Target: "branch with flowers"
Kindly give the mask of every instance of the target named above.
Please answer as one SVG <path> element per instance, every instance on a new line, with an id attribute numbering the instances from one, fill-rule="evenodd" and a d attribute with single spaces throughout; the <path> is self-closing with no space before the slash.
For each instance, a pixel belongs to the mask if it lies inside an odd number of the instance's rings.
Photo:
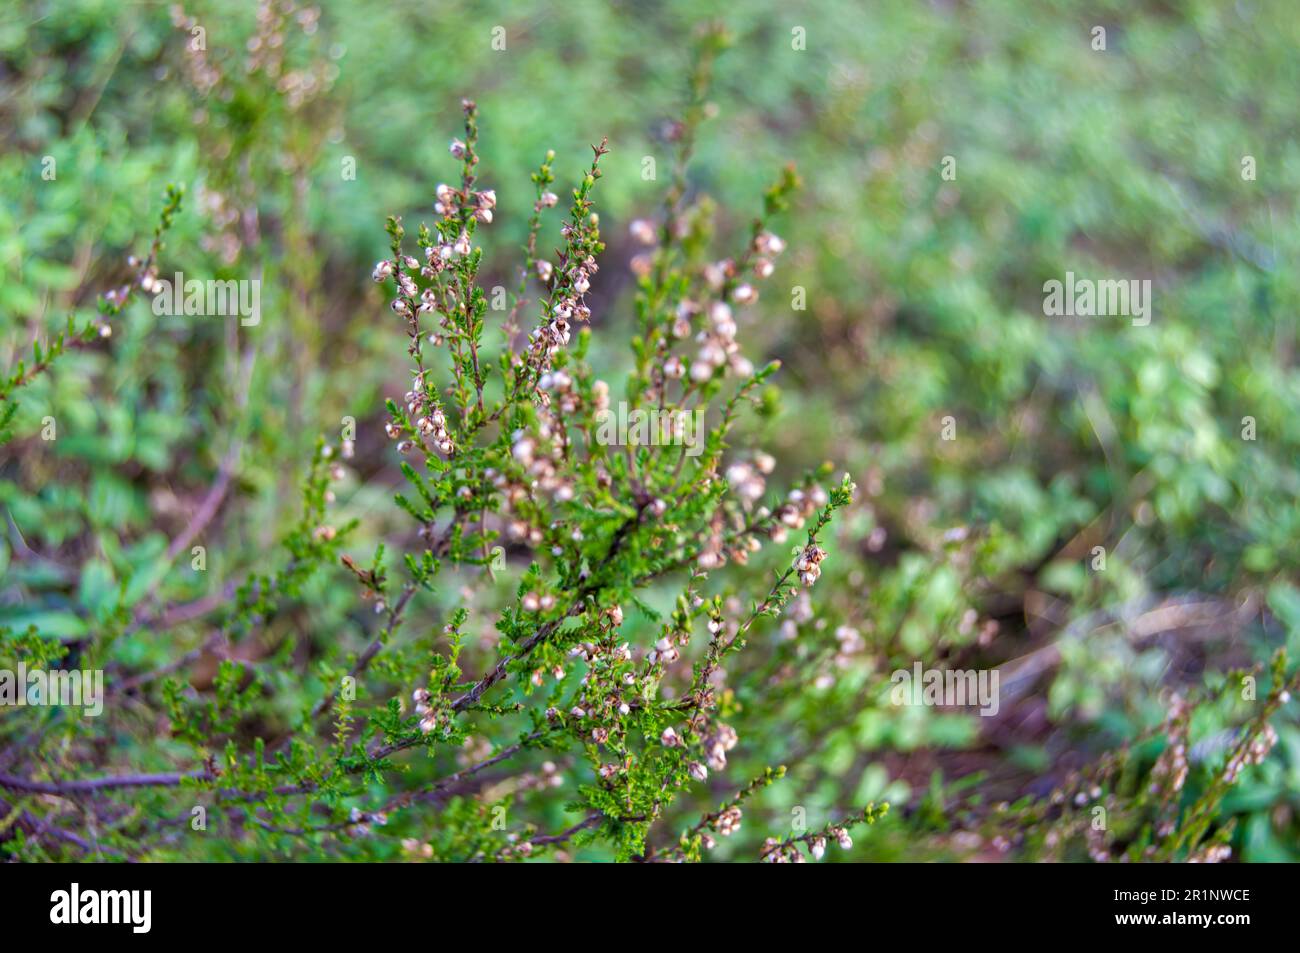
<path id="1" fill-rule="evenodd" d="M 847 851 L 853 847 L 853 841 L 849 832 L 857 825 L 874 823 L 888 813 L 889 804 L 877 805 L 872 801 L 859 813 L 847 816 L 816 831 L 780 840 L 776 838 L 767 838 L 760 854 L 761 861 L 775 863 L 798 863 L 807 862 L 803 850 L 816 861 L 823 858 L 829 840 L 834 840 L 840 848 Z"/>
<path id="2" fill-rule="evenodd" d="M 371 843 L 391 826 L 402 828 L 402 853 L 414 859 L 515 859 L 602 843 L 619 859 L 658 858 L 657 831 L 681 797 L 727 783 L 728 753 L 744 742 L 720 715 L 719 676 L 762 619 L 778 618 L 795 594 L 812 590 L 828 557 L 824 532 L 856 490 L 848 478 L 826 490 L 812 473 L 781 498 L 767 500 L 773 457 L 733 446 L 746 409 L 760 405 L 778 361 L 757 366 L 744 352 L 741 333 L 785 245 L 771 227 L 799 182 L 791 168 L 781 173 L 736 255 L 713 258 L 704 241 L 708 203 L 689 197 L 685 176 L 710 65 L 724 38 L 712 31 L 703 37 L 687 118 L 673 131 L 679 155 L 660 224 L 634 221 L 637 324 L 622 402 L 626 411 L 654 411 L 663 428 L 619 444 L 600 427 L 616 397 L 588 360 L 603 239 L 595 203 L 609 142 L 595 144 L 557 229 L 546 214 L 559 205 L 552 152 L 535 173 L 520 285 L 498 335 L 492 335 L 480 234 L 501 214 L 496 190 L 480 181 L 479 113 L 474 101 L 463 102 L 464 130 L 448 147 L 460 175 L 433 188 L 433 219 L 410 234 L 399 216 L 387 219 L 388 253 L 371 272 L 399 326 L 410 370 L 382 420 L 405 482 L 394 503 L 414 523 L 413 532 L 368 554 L 348 546 L 358 523 L 337 517 L 332 483 L 348 477 L 356 446 L 319 444 L 303 488 L 302 518 L 284 541 L 284 567 L 240 584 L 208 648 L 254 638 L 318 573 L 337 573 L 378 618 L 359 650 L 340 645 L 314 664 L 323 691 L 293 712 L 280 732 L 240 741 L 266 719 L 277 671 L 228 659 L 219 665 L 212 698 L 197 697 L 181 679 L 192 653 L 153 672 L 121 673 L 138 704 L 161 703 L 173 738 L 192 752 L 170 770 L 85 776 L 58 763 L 0 774 L 0 785 L 22 798 L 41 795 L 91 814 L 114 847 L 143 858 L 178 849 L 178 827 L 125 809 L 118 792 L 154 792 L 161 812 L 188 798 L 204 801 L 236 841 L 270 837 L 278 849 L 329 855 Z M 744 616 L 731 611 L 745 567 L 800 528 L 807 531 Z M 528 808 L 530 793 L 562 786 L 570 819 L 552 827 L 545 816 L 502 827 L 501 816 Z M 715 829 L 783 771 L 771 769 L 706 821 Z M 500 609 L 490 591 L 503 574 L 514 579 L 514 593 Z M 158 616 L 139 616 L 131 631 L 162 625 Z M 464 596 L 451 608 L 441 594 L 454 584 Z M 517 327 L 528 309 L 537 316 L 526 336 Z M 685 428 L 689 414 L 707 422 L 699 433 Z"/>

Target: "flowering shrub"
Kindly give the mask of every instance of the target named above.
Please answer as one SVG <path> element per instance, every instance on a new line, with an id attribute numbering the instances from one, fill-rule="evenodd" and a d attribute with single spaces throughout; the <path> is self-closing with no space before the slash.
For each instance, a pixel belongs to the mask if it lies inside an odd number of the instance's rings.
<path id="1" fill-rule="evenodd" d="M 373 278 L 394 288 L 391 309 L 405 324 L 413 383 L 400 402 L 389 402 L 388 436 L 417 463 L 401 467 L 412 492 L 397 501 L 417 523 L 424 550 L 405 556 L 410 581 L 394 586 L 378 559 L 370 570 L 348 564 L 385 621 L 367 661 L 395 631 L 412 596 L 452 567 L 491 566 L 493 546 L 501 536 L 527 560 L 514 604 L 496 622 L 502 650 L 485 675 L 466 681 L 459 662 L 468 612 L 457 611 L 443 630 L 451 646 L 433 654 L 432 672 L 410 671 L 414 725 L 399 705 L 373 720 L 383 742 L 355 762 L 369 771 L 382 770 L 382 756 L 410 746 L 465 745 L 472 735 L 463 713 L 526 717 L 527 735 L 485 760 L 495 766 L 519 749 L 582 750 L 593 780 L 579 789 L 580 823 L 617 842 L 621 857 L 645 854 L 645 835 L 680 789 L 724 770 L 737 733 L 718 718 L 716 677 L 722 662 L 743 646 L 754 621 L 779 614 L 798 588 L 815 584 L 825 552 L 816 541 L 834 512 L 853 497 L 849 479 L 829 493 L 809 481 L 776 513 L 733 491 L 720 471 L 733 420 L 776 364 L 757 372 L 740 351 L 733 309 L 756 300 L 750 275 L 770 275 L 782 242 L 766 226 L 794 184 L 790 173 L 770 191 L 747 250 L 723 263 L 701 263 L 699 209 L 683 205 L 676 189 L 658 229 L 639 221 L 633 230 L 647 246 L 637 300 L 640 323 L 636 368 L 626 387 L 629 403 L 667 415 L 666 441 L 613 447 L 598 440 L 601 418 L 609 413 L 610 387 L 586 363 L 592 313 L 587 301 L 603 250 L 593 198 L 607 146 L 602 141 L 577 188 L 552 261 L 538 250 L 544 213 L 558 204 L 549 154 L 533 177 L 536 192 L 519 292 L 506 323 L 498 362 L 503 397 L 486 400 L 492 366 L 483 357 L 487 295 L 476 282 L 482 255 L 473 236 L 493 219 L 497 193 L 478 187 L 477 111 L 467 101 L 465 138 L 453 140 L 450 153 L 463 164 L 459 184 L 437 186 L 434 227 L 420 226 L 417 257 L 404 253 L 404 226 L 390 218 L 391 257 L 376 264 Z M 727 618 L 721 595 L 708 593 L 709 571 L 740 561 L 808 523 L 807 542 L 747 615 Z M 708 412 L 728 388 L 702 457 L 691 459 L 674 424 L 686 412 Z M 690 855 L 738 825 L 744 789 L 729 806 L 684 835 L 680 849 Z M 687 578 L 667 617 L 641 597 L 648 583 L 675 572 Z M 518 354 L 509 345 L 531 281 L 538 283 L 541 317 Z M 625 603 L 659 626 L 653 646 L 633 647 L 623 629 Z M 709 644 L 688 679 L 683 651 L 705 630 Z M 495 685 L 518 680 L 525 701 L 489 703 Z M 558 838 L 522 839 L 503 851 L 523 855 Z M 450 371 L 450 385 L 439 385 L 438 361 Z"/>
<path id="2" fill-rule="evenodd" d="M 535 194 L 519 289 L 495 344 L 487 343 L 487 294 L 477 281 L 483 254 L 474 237 L 493 221 L 498 197 L 478 182 L 478 110 L 465 102 L 465 134 L 449 150 L 462 166 L 458 184 L 436 186 L 433 227 L 421 224 L 412 256 L 401 220 L 388 219 L 391 255 L 373 268 L 407 341 L 411 382 L 385 423 L 409 488 L 395 500 L 416 524 L 412 542 L 395 565 L 382 547 L 363 565 L 342 550 L 350 528 L 330 524 L 331 481 L 342 480 L 356 451 L 353 436 L 318 446 L 305 487 L 302 521 L 285 542 L 289 559 L 280 572 L 250 577 L 235 594 L 220 639 L 248 637 L 307 576 L 340 561 L 374 609 L 374 638 L 360 653 L 339 653 L 321 661 L 322 683 L 335 689 L 292 718 L 294 730 L 279 740 L 238 744 L 239 728 L 274 704 L 274 677 L 222 660 L 209 699 L 198 699 L 170 674 L 180 663 L 125 679 L 131 690 L 158 681 L 172 736 L 190 748 L 191 771 L 64 781 L 5 781 L 15 791 L 112 791 L 164 786 L 307 850 L 369 832 L 401 812 L 473 787 L 489 768 L 517 765 L 510 795 L 464 802 L 401 844 L 408 853 L 440 859 L 526 857 L 574 837 L 609 840 L 620 857 L 692 859 L 740 826 L 743 800 L 782 775 L 773 768 L 747 784 L 728 780 L 728 754 L 741 741 L 722 717 L 730 703 L 722 665 L 743 649 L 757 621 L 778 616 L 798 592 L 815 586 L 827 553 L 818 542 L 836 510 L 850 504 L 855 489 L 848 477 L 827 491 L 811 472 L 775 507 L 762 505 L 771 457 L 729 446 L 734 424 L 779 365 L 756 368 L 740 349 L 739 328 L 785 245 L 768 227 L 798 182 L 788 169 L 768 192 L 746 248 L 719 262 L 706 256 L 707 206 L 686 201 L 681 178 L 670 191 L 660 223 L 636 222 L 632 232 L 646 249 L 638 259 L 636 364 L 624 390 L 633 410 L 652 408 L 666 426 L 620 446 L 597 439 L 612 393 L 587 362 L 593 309 L 587 304 L 603 249 L 594 201 L 604 141 L 578 183 L 553 256 L 544 254 L 546 212 L 559 204 L 550 153 L 533 176 Z M 396 645 L 414 599 L 443 585 L 489 586 L 498 573 L 517 576 L 516 594 L 487 635 L 462 606 L 439 626 Z M 493 834 L 518 790 L 566 782 L 553 762 L 572 760 L 576 783 L 566 795 L 578 821 L 560 834 L 514 830 L 505 840 Z M 738 792 L 672 842 L 648 848 L 647 835 L 682 789 L 711 780 Z M 773 581 L 740 612 L 738 597 L 710 577 L 790 540 L 804 534 Z M 764 859 L 820 858 L 828 835 L 848 846 L 848 828 L 884 810 L 871 805 L 824 831 L 767 843 Z M 483 753 L 430 780 L 405 778 L 398 756 L 410 748 L 440 763 L 447 751 Z M 152 850 L 158 825 L 140 818 L 95 848 L 110 853 Z M 105 297 L 110 314 L 154 281 L 157 240 L 132 284 Z M 680 422 L 690 413 L 710 420 L 701 452 L 691 453 Z M 653 582 L 674 577 L 682 587 L 668 605 L 656 608 L 645 592 Z M 534 288 L 539 319 L 518 351 L 513 346 Z M 649 623 L 647 646 L 628 633 L 625 609 Z M 521 761 L 536 752 L 549 756 L 540 775 Z M 45 366 L 38 349 L 35 369 L 16 371 L 11 388 Z M 684 165 L 693 129 L 679 131 Z M 466 653 L 482 663 L 477 674 L 464 670 Z M 180 199 L 174 194 L 163 217 L 167 225 Z"/>

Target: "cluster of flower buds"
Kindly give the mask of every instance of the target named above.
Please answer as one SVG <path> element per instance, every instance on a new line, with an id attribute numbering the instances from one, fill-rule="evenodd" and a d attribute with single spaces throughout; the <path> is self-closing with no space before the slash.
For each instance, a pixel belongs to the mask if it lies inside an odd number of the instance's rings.
<path id="1" fill-rule="evenodd" d="M 555 606 L 555 597 L 549 592 L 540 594 L 530 591 L 521 598 L 521 607 L 527 612 L 549 611 Z"/>
<path id="2" fill-rule="evenodd" d="M 690 331 L 692 316 L 704 312 L 707 316 L 707 326 L 697 334 L 698 351 L 690 366 L 690 377 L 698 383 L 709 381 L 720 367 L 743 378 L 753 374 L 753 364 L 742 355 L 736 339 L 737 326 L 731 305 L 746 306 L 758 300 L 758 293 L 754 286 L 744 281 L 736 281 L 740 273 L 739 267 L 733 259 L 708 264 L 704 269 L 705 282 L 719 298 L 704 307 L 688 299 L 679 303 L 673 329 L 674 337 L 685 337 Z M 754 239 L 753 250 L 757 256 L 754 263 L 754 274 L 760 278 L 770 277 L 774 268 L 771 260 L 785 248 L 783 240 L 769 232 L 763 232 Z M 632 225 L 634 238 L 651 245 L 657 237 L 651 224 L 640 219 Z M 686 365 L 674 356 L 665 363 L 664 374 L 670 378 L 682 376 Z"/>
<path id="3" fill-rule="evenodd" d="M 732 464 L 726 469 L 726 478 L 730 487 L 747 506 L 757 502 L 763 495 L 766 489 L 765 476 L 771 474 L 775 467 L 775 459 L 767 453 L 760 452 L 755 454 L 752 461 L 739 461 Z"/>
<path id="4" fill-rule="evenodd" d="M 847 669 L 852 665 L 854 658 L 865 650 L 867 644 L 858 629 L 845 625 L 837 627 L 834 634 L 838 644 L 838 648 L 831 662 L 836 669 Z M 823 671 L 813 680 L 814 687 L 819 690 L 830 689 L 836 682 L 836 675 L 831 671 Z M 794 638 L 797 634 L 797 626 L 788 618 L 791 629 L 783 631 L 787 638 Z M 818 627 L 825 623 L 819 620 Z"/>
<path id="5" fill-rule="evenodd" d="M 666 636 L 658 639 L 653 650 L 647 653 L 647 662 L 651 665 L 662 664 L 666 665 L 676 662 L 680 657 L 680 652 L 671 639 Z"/>
<path id="6" fill-rule="evenodd" d="M 692 321 L 695 315 L 699 313 L 699 305 L 689 299 L 684 299 L 676 306 L 674 322 L 672 328 L 672 336 L 677 339 L 684 339 L 690 336 L 692 328 Z M 665 364 L 665 373 L 674 378 L 679 378 L 685 375 L 685 365 L 678 361 L 671 369 Z"/>
<path id="7" fill-rule="evenodd" d="M 532 356 L 540 366 L 548 366 L 551 358 L 570 342 L 570 328 L 568 316 L 558 312 L 547 323 L 540 325 L 531 332 L 530 337 Z"/>
<path id="8" fill-rule="evenodd" d="M 156 264 L 150 264 L 144 271 L 139 271 L 142 264 L 136 256 L 132 255 L 127 258 L 127 265 L 138 272 L 137 283 L 141 290 L 148 294 L 152 294 L 163 289 L 158 279 Z"/>
<path id="9" fill-rule="evenodd" d="M 1224 780 L 1231 783 L 1235 782 L 1242 768 L 1248 765 L 1257 765 L 1263 762 L 1276 744 L 1278 740 L 1278 736 L 1271 723 L 1265 723 L 1263 730 L 1240 755 L 1230 758 L 1225 767 Z"/>
<path id="10" fill-rule="evenodd" d="M 764 863 L 805 863 L 806 859 L 795 843 L 783 843 L 773 837 L 765 838 L 761 858 Z"/>
<path id="11" fill-rule="evenodd" d="M 1081 789 L 1076 793 L 1074 799 L 1075 806 L 1082 807 L 1086 805 L 1091 801 L 1095 801 L 1102 796 L 1102 789 L 1098 786 L 1094 786 L 1088 790 Z"/>
<path id="12" fill-rule="evenodd" d="M 814 543 L 810 543 L 797 555 L 793 563 L 794 570 L 799 574 L 800 582 L 805 586 L 813 586 L 821 574 L 820 565 L 826 556 L 826 552 Z"/>
<path id="13" fill-rule="evenodd" d="M 528 505 L 538 493 L 548 494 L 554 501 L 562 503 L 574 499 L 574 485 L 563 473 L 565 434 L 563 426 L 547 407 L 538 407 L 538 423 L 530 430 L 518 429 L 512 434 L 511 455 L 514 466 L 507 467 L 508 473 L 490 467 L 484 474 L 503 497 L 502 514 L 508 519 L 507 530 L 511 538 L 535 547 L 541 545 L 545 536 L 543 528 L 531 522 L 534 518 Z"/>
<path id="14" fill-rule="evenodd" d="M 512 832 L 507 835 L 507 845 L 500 850 L 499 857 L 506 858 L 513 856 L 525 858 L 531 855 L 534 846 L 532 840 L 527 839 L 520 841 L 517 833 Z"/>
<path id="15" fill-rule="evenodd" d="M 577 412 L 581 404 L 581 398 L 570 375 L 562 369 L 544 373 L 540 378 L 538 384 L 539 389 L 549 395 L 549 400 L 553 402 L 560 413 L 571 415 Z"/>
<path id="16" fill-rule="evenodd" d="M 135 255 L 127 257 L 127 265 L 136 273 L 130 282 L 104 292 L 102 297 L 111 312 L 115 314 L 121 311 L 129 301 L 135 288 L 138 287 L 147 294 L 153 294 L 162 289 L 158 280 L 156 266 L 152 264 L 143 269 L 143 264 Z M 111 327 L 106 321 L 98 320 L 97 325 L 97 333 L 104 338 L 110 337 L 112 333 Z"/>
<path id="17" fill-rule="evenodd" d="M 710 536 L 702 548 L 697 560 L 697 564 L 700 569 L 706 571 L 720 568 L 727 563 L 727 557 L 724 551 L 722 512 L 719 510 L 712 521 L 710 529 Z"/>
<path id="18" fill-rule="evenodd" d="M 740 377 L 749 377 L 753 372 L 753 364 L 741 354 L 739 345 L 736 340 L 737 327 L 730 305 L 724 301 L 716 301 L 707 310 L 709 325 L 696 336 L 699 348 L 690 368 L 690 377 L 699 384 L 712 378 L 718 368 L 726 368 Z"/>
<path id="19" fill-rule="evenodd" d="M 542 687 L 546 673 L 544 668 L 537 668 L 533 672 L 530 678 L 531 683 L 536 687 Z M 557 665 L 552 668 L 551 674 L 558 681 L 562 681 L 566 673 L 563 666 Z"/>
<path id="20" fill-rule="evenodd" d="M 485 190 L 474 193 L 475 207 L 474 213 L 477 220 L 485 224 L 490 224 L 493 219 L 493 211 L 496 205 L 496 195 L 494 190 Z"/>
<path id="21" fill-rule="evenodd" d="M 530 337 L 534 360 L 540 368 L 548 368 L 550 359 L 570 341 L 572 321 L 588 322 L 592 314 L 584 297 L 590 286 L 590 279 L 600 270 L 594 256 L 587 255 L 579 262 L 573 264 L 560 274 L 546 322 L 535 328 Z M 554 268 L 547 262 L 538 262 L 538 275 L 544 282 L 554 277 Z M 564 230 L 566 238 L 572 240 L 573 230 L 567 224 Z"/>
<path id="22" fill-rule="evenodd" d="M 440 244 L 429 246 L 426 250 L 426 257 L 429 263 L 426 271 L 436 274 L 444 268 L 455 257 L 462 257 L 468 255 L 473 248 L 467 233 L 462 232 L 454 240 L 446 241 Z"/>
<path id="23" fill-rule="evenodd" d="M 435 190 L 434 211 L 448 221 L 462 221 L 464 213 L 469 213 L 479 222 L 490 224 L 493 220 L 496 203 L 496 195 L 494 190 L 473 191 L 467 192 L 455 189 L 445 183 L 440 183 Z M 439 258 L 445 262 L 455 255 L 461 256 L 469 254 L 470 244 L 468 235 L 461 230 L 454 240 L 443 242 L 431 249 L 430 259 Z M 461 147 L 463 157 L 464 144 L 457 140 L 453 140 L 453 156 L 457 145 Z M 450 233 L 456 234 L 454 227 Z"/>
<path id="24" fill-rule="evenodd" d="M 732 806 L 721 812 L 714 821 L 714 827 L 721 836 L 729 836 L 740 829 L 742 817 L 742 812 L 740 806 Z"/>
<path id="25" fill-rule="evenodd" d="M 442 454 L 449 454 L 454 450 L 454 445 L 446 428 L 446 420 L 441 408 L 433 407 L 423 416 L 417 419 L 416 428 L 422 437 L 432 442 Z"/>
<path id="26" fill-rule="evenodd" d="M 391 310 L 400 317 L 409 321 L 416 317 L 412 310 L 412 303 L 419 293 L 419 289 L 410 273 L 418 273 L 420 269 L 419 262 L 412 256 L 400 256 L 396 261 L 386 259 L 378 261 L 372 271 L 372 280 L 379 284 L 392 279 L 398 285 L 398 294 L 390 303 Z M 425 290 L 423 300 L 427 303 L 430 299 L 431 291 Z M 418 312 L 424 312 L 430 309 L 418 306 Z"/>
<path id="27" fill-rule="evenodd" d="M 415 838 L 405 838 L 400 841 L 404 855 L 409 859 L 413 860 L 432 859 L 434 852 L 433 845 L 427 842 L 422 842 Z"/>
<path id="28" fill-rule="evenodd" d="M 1170 701 L 1170 708 L 1166 717 L 1165 728 L 1169 744 L 1157 759 L 1150 776 L 1151 782 L 1148 789 L 1151 794 L 1158 795 L 1162 784 L 1167 783 L 1169 795 L 1176 794 L 1182 790 L 1189 772 L 1188 739 L 1190 709 L 1186 701 L 1179 695 L 1174 695 Z M 1227 775 L 1228 780 L 1234 780 L 1241 766 L 1229 763 Z"/>
<path id="29" fill-rule="evenodd" d="M 599 270 L 595 257 L 602 247 L 599 238 L 599 217 L 591 210 L 589 191 L 601 174 L 597 165 L 601 157 L 608 152 L 606 143 L 594 148 L 595 156 L 592 166 L 575 195 L 572 219 L 560 228 L 565 247 L 561 251 L 558 265 L 537 262 L 538 278 L 551 284 L 551 294 L 541 323 L 531 331 L 526 364 L 538 378 L 548 370 L 555 354 L 569 343 L 571 321 L 589 321 L 591 314 L 584 297 L 590 286 L 591 279 Z M 537 212 L 558 202 L 558 196 L 546 191 L 541 194 L 535 208 Z"/>
<path id="30" fill-rule="evenodd" d="M 518 504 L 528 501 L 531 497 L 530 487 L 532 481 L 515 479 L 496 469 L 490 467 L 485 469 L 484 475 L 504 497 L 503 515 L 509 517 Z M 531 525 L 522 518 L 511 518 L 508 524 L 509 535 L 515 539 L 536 547 L 543 542 L 543 532 L 540 527 Z M 531 439 L 517 436 L 514 443 L 515 459 L 531 464 L 534 443 Z"/>
<path id="31" fill-rule="evenodd" d="M 753 265 L 754 274 L 759 278 L 768 278 L 774 270 L 773 259 L 779 255 L 785 248 L 785 241 L 778 236 L 770 232 L 764 231 L 755 237 L 752 247 L 756 255 Z"/>
<path id="32" fill-rule="evenodd" d="M 721 771 L 725 769 L 727 762 L 726 753 L 734 748 L 738 742 L 738 736 L 733 728 L 725 724 L 718 723 L 712 734 L 704 740 L 703 745 L 707 758 L 708 767 L 715 771 Z"/>
<path id="33" fill-rule="evenodd" d="M 126 303 L 129 299 L 132 290 L 130 285 L 124 285 L 117 288 L 110 289 L 103 293 L 103 298 L 106 304 L 114 311 L 119 311 Z M 111 330 L 106 334 L 101 330 L 102 336 L 109 336 Z M 105 325 L 102 327 L 106 328 L 109 326 Z"/>
<path id="34" fill-rule="evenodd" d="M 431 694 L 426 688 L 416 688 L 412 694 L 416 714 L 420 716 L 419 728 L 422 733 L 428 734 L 434 731 L 438 725 L 438 714 L 431 705 Z"/>
<path id="35" fill-rule="evenodd" d="M 1090 858 L 1096 863 L 1111 863 L 1116 859 L 1112 854 L 1109 846 L 1105 839 L 1107 835 L 1104 830 L 1097 830 L 1090 827 L 1084 832 L 1087 843 L 1087 852 Z M 999 845 L 994 844 L 995 849 L 1003 850 Z M 1006 850 L 1011 847 L 1008 841 Z M 1188 862 L 1192 862 L 1190 857 Z"/>
<path id="36" fill-rule="evenodd" d="M 632 704 L 642 687 L 628 665 L 632 658 L 631 647 L 626 643 L 616 645 L 609 641 L 597 643 L 585 642 L 573 646 L 569 652 L 570 657 L 579 658 L 590 668 L 581 681 L 581 692 L 567 714 L 574 720 L 598 723 L 589 730 L 579 725 L 579 732 L 598 744 L 604 744 L 610 736 L 609 725 L 617 726 L 619 718 L 630 714 Z M 612 620 L 611 613 L 616 613 L 621 623 L 621 610 L 613 606 L 602 611 L 603 619 Z M 601 770 L 602 777 L 610 777 L 622 768 L 614 765 L 609 771 Z M 548 720 L 559 719 L 559 711 L 551 709 L 547 713 Z"/>
<path id="37" fill-rule="evenodd" d="M 847 625 L 842 625 L 837 627 L 834 634 L 838 643 L 838 649 L 833 661 L 840 668 L 846 668 L 851 664 L 852 656 L 859 654 L 866 648 L 866 643 L 858 629 Z"/>
<path id="38" fill-rule="evenodd" d="M 433 447 L 446 456 L 454 452 L 455 446 L 447 427 L 447 422 L 444 412 L 430 399 L 423 386 L 423 374 L 417 372 L 413 386 L 404 396 L 408 413 L 415 418 L 415 429 L 424 445 Z M 407 453 L 416 446 L 410 439 L 401 439 L 402 429 L 396 422 L 390 421 L 385 424 L 385 433 L 391 439 L 399 440 L 397 447 L 400 453 Z"/>
<path id="39" fill-rule="evenodd" d="M 1199 853 L 1188 858 L 1188 863 L 1221 863 L 1230 859 L 1232 855 L 1232 849 L 1230 845 L 1224 844 L 1211 844 Z"/>
<path id="40" fill-rule="evenodd" d="M 763 543 L 758 541 L 758 536 L 744 536 L 729 548 L 727 554 L 732 561 L 742 567 L 749 562 L 749 553 L 756 553 L 763 548 Z"/>
<path id="41" fill-rule="evenodd" d="M 785 502 L 775 512 L 776 521 L 770 532 L 771 539 L 778 544 L 785 541 L 788 530 L 798 530 L 823 507 L 827 504 L 829 498 L 825 490 L 819 485 L 814 484 L 806 490 L 797 488 L 790 491 Z M 768 514 L 761 507 L 758 516 L 765 518 Z"/>
<path id="42" fill-rule="evenodd" d="M 629 225 L 629 233 L 635 242 L 649 247 L 655 245 L 658 240 L 658 233 L 653 223 L 646 219 L 635 219 Z"/>

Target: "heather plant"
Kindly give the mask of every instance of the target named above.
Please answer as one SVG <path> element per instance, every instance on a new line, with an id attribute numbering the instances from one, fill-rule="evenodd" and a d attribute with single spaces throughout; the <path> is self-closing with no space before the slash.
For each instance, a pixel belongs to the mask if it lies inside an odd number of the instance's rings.
<path id="1" fill-rule="evenodd" d="M 639 327 L 625 400 L 633 414 L 652 410 L 661 428 L 636 427 L 622 446 L 602 438 L 612 393 L 585 360 L 592 331 L 587 295 L 599 275 L 602 243 L 593 199 L 607 145 L 602 141 L 576 188 L 553 255 L 542 252 L 545 214 L 559 203 L 550 153 L 533 176 L 534 198 L 520 286 L 493 347 L 486 343 L 488 299 L 477 279 L 483 252 L 474 235 L 494 220 L 496 192 L 479 184 L 477 108 L 465 102 L 465 137 L 451 143 L 462 170 L 458 184 L 436 186 L 433 227 L 421 224 L 412 256 L 399 218 L 388 220 L 391 255 L 373 269 L 407 341 L 411 382 L 385 424 L 409 488 L 395 499 L 416 525 L 398 561 L 382 546 L 363 562 L 341 550 L 351 527 L 331 524 L 329 481 L 343 479 L 355 451 L 353 435 L 317 449 L 305 487 L 302 520 L 285 541 L 284 569 L 247 578 L 226 608 L 221 641 L 249 639 L 308 574 L 347 569 L 377 619 L 372 640 L 361 652 L 330 654 L 318 664 L 327 694 L 291 719 L 284 736 L 240 745 L 240 735 L 273 697 L 277 673 L 222 660 L 205 699 L 171 676 L 185 657 L 155 672 L 110 679 L 110 695 L 135 689 L 162 703 L 189 771 L 44 781 L 6 778 L 5 785 L 20 791 L 89 792 L 106 828 L 95 850 L 115 854 L 168 849 L 167 826 L 97 799 L 111 790 L 178 787 L 241 828 L 256 828 L 308 850 L 366 833 L 410 807 L 445 800 L 494 768 L 536 751 L 573 764 L 567 777 L 546 761 L 545 782 L 564 787 L 577 821 L 561 835 L 537 834 L 528 822 L 494 838 L 515 795 L 463 800 L 429 823 L 413 820 L 402 849 L 441 859 L 526 856 L 577 835 L 610 842 L 618 857 L 690 857 L 739 827 L 743 800 L 782 775 L 771 767 L 668 846 L 648 847 L 646 837 L 682 788 L 722 780 L 739 738 L 722 717 L 728 704 L 722 666 L 743 649 L 756 622 L 779 615 L 794 596 L 815 586 L 827 554 L 820 535 L 855 491 L 848 477 L 826 490 L 823 473 L 809 473 L 779 506 L 762 503 L 770 456 L 729 446 L 733 425 L 778 366 L 774 361 L 757 370 L 741 348 L 738 329 L 785 244 L 768 228 L 798 181 L 788 169 L 766 195 L 745 249 L 720 261 L 707 257 L 708 203 L 685 201 L 684 171 L 700 110 L 696 104 L 677 133 L 682 156 L 658 226 L 638 220 L 631 231 L 647 248 L 637 263 Z M 458 583 L 465 603 L 498 573 L 516 575 L 515 593 L 488 635 L 466 605 L 399 646 L 397 637 L 420 594 Z M 734 591 L 710 577 L 794 538 L 802 534 L 768 584 L 738 613 Z M 436 765 L 450 752 L 481 749 L 484 757 L 420 783 L 400 783 L 399 753 L 418 748 Z M 798 844 L 820 852 L 826 838 L 809 836 L 764 849 L 769 860 L 802 857 Z M 81 664 L 98 665 L 112 643 L 112 625 L 83 648 Z M 652 582 L 681 578 L 676 596 L 657 607 L 645 592 Z M 698 98 L 720 35 L 707 35 L 693 88 Z M 514 344 L 534 286 L 539 321 L 516 350 Z M 627 631 L 624 609 L 644 619 L 645 646 Z M 875 807 L 831 830 L 843 843 L 854 820 L 875 821 Z M 70 722 L 54 732 L 68 742 L 94 732 Z M 686 433 L 682 420 L 691 413 L 707 421 L 705 432 Z M 150 283 L 155 247 L 144 267 L 143 285 Z M 477 675 L 465 672 L 466 655 L 479 662 Z M 44 849 L 20 838 L 18 853 Z M 31 647 L 34 628 L 14 645 Z M 534 783 L 523 770 L 516 789 Z M 367 796 L 382 781 L 385 798 Z"/>

